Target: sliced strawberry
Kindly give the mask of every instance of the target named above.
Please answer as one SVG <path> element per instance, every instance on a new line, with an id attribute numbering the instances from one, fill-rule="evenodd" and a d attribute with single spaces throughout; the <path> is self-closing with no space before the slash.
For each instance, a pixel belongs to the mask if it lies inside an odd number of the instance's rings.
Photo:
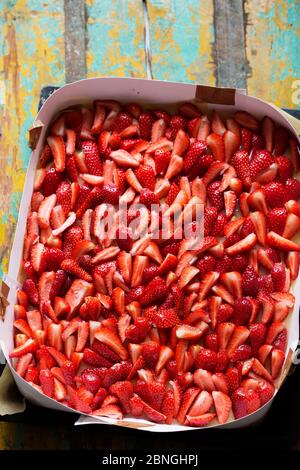
<path id="1" fill-rule="evenodd" d="M 220 135 L 215 133 L 211 133 L 206 139 L 207 144 L 211 149 L 214 156 L 217 161 L 223 162 L 225 159 L 225 150 L 223 137 Z"/>
<path id="2" fill-rule="evenodd" d="M 63 172 L 65 168 L 66 153 L 64 140 L 63 139 L 60 135 L 52 135 L 47 138 L 48 145 L 50 146 L 54 159 L 55 168 L 57 172 Z"/>
<path id="3" fill-rule="evenodd" d="M 276 248 L 280 250 L 285 252 L 290 251 L 294 251 L 299 252 L 300 250 L 300 246 L 296 244 L 296 243 L 281 236 L 275 232 L 274 231 L 270 231 L 267 235 L 267 243 L 272 247 L 276 249 Z"/>
<path id="4" fill-rule="evenodd" d="M 232 405 L 231 400 L 228 395 L 220 391 L 213 391 L 212 394 L 213 399 L 219 423 L 222 424 L 226 423 L 229 417 Z"/>
<path id="5" fill-rule="evenodd" d="M 239 111 L 234 114 L 234 118 L 237 122 L 240 125 L 247 128 L 247 129 L 256 130 L 258 127 L 258 122 L 252 115 L 245 111 Z"/>

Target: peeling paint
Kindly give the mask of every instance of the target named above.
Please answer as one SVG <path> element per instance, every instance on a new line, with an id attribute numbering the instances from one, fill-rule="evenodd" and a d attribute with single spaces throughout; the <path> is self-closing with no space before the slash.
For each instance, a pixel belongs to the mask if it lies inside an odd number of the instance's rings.
<path id="1" fill-rule="evenodd" d="M 214 36 L 213 19 L 213 0 L 201 2 L 174 0 L 175 1 L 147 0 L 150 25 L 152 60 L 152 70 L 154 78 L 158 79 L 194 82 L 215 85 L 213 51 Z"/>
<path id="2" fill-rule="evenodd" d="M 88 45 L 87 52 L 87 77 L 102 76 L 109 76 L 146 77 L 144 40 L 144 17 L 142 1 L 129 0 L 125 2 L 118 0 L 103 0 L 99 2 L 95 0 L 86 0 Z"/>
<path id="3" fill-rule="evenodd" d="M 246 36 L 246 53 L 252 72 L 247 82 L 249 94 L 254 95 L 274 103 L 279 106 L 293 108 L 298 107 L 292 101 L 292 85 L 293 81 L 300 78 L 299 48 L 300 34 L 300 17 L 299 13 L 300 5 L 299 0 L 294 1 L 290 0 L 267 1 L 261 0 L 249 0 L 244 3 L 247 17 Z"/>
<path id="4" fill-rule="evenodd" d="M 27 131 L 36 115 L 40 92 L 41 88 L 47 84 L 60 85 L 64 84 L 64 75 L 63 0 L 51 2 L 36 0 L 3 0 L 0 13 L 0 76 L 3 83 L 2 89 L 4 106 L 1 111 L 2 137 L 0 141 L 1 153 L 5 158 L 0 159 L 1 188 L 0 197 L 0 219 L 2 223 L 0 227 L 0 275 L 7 270 L 9 251 L 11 247 L 25 176 L 30 154 L 27 142 Z"/>

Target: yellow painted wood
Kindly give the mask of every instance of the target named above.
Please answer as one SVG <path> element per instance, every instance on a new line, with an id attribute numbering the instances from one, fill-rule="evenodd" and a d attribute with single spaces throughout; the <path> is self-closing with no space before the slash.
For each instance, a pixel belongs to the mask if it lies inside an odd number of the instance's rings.
<path id="1" fill-rule="evenodd" d="M 246 30 L 246 52 L 251 71 L 247 82 L 248 86 L 248 93 L 272 102 L 281 107 L 297 108 L 297 103 L 293 101 L 293 82 L 300 79 L 299 44 L 300 38 L 300 0 L 246 0 L 245 9 L 247 21 Z"/>
<path id="2" fill-rule="evenodd" d="M 1 99 L 0 104 L 1 110 L 0 167 L 0 250 L 0 273 L 7 270 L 9 252 L 11 244 L 18 213 L 18 209 L 30 152 L 27 146 L 27 131 L 31 124 L 36 113 L 41 88 L 47 84 L 62 85 L 64 81 L 64 47 L 63 30 L 64 26 L 63 5 L 63 0 L 53 2 L 34 0 L 2 0 L 0 12 L 0 59 Z"/>
<path id="3" fill-rule="evenodd" d="M 146 78 L 144 39 L 144 17 L 143 4 L 141 0 L 128 0 L 124 1 L 120 0 L 86 0 L 87 22 L 87 32 L 88 42 L 86 55 L 87 71 L 87 77 L 104 76 L 120 76 Z"/>
<path id="4" fill-rule="evenodd" d="M 153 78 L 175 81 L 186 81 L 211 85 L 215 85 L 215 68 L 213 56 L 214 31 L 213 22 L 213 0 L 196 1 L 192 0 L 147 0 L 149 15 Z"/>

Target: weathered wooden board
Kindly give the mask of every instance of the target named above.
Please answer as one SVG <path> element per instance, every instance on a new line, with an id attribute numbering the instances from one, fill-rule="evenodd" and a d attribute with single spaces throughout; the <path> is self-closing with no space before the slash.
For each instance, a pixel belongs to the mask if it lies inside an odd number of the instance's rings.
<path id="1" fill-rule="evenodd" d="M 168 80 L 203 83 L 213 85 L 215 84 L 215 67 L 213 55 L 214 32 L 213 21 L 213 0 L 202 1 L 186 0 L 147 0 L 149 15 L 153 78 Z"/>
<path id="2" fill-rule="evenodd" d="M 64 83 L 64 44 L 63 33 L 64 21 L 62 0 L 57 0 L 53 2 L 34 0 L 22 0 L 14 1 L 6 0 L 1 2 L 0 18 L 1 90 L 1 147 L 0 172 L 1 180 L 0 203 L 0 262 L 4 272 L 7 268 L 8 256 L 18 212 L 19 203 L 23 187 L 24 177 L 30 153 L 27 143 L 27 132 L 36 113 L 41 87 L 49 83 L 60 85 Z"/>
<path id="3" fill-rule="evenodd" d="M 87 72 L 87 77 L 102 76 L 121 76 L 146 78 L 144 38 L 144 14 L 143 5 L 141 0 L 104 0 L 100 1 L 94 0 L 86 0 L 86 6 L 87 22 L 86 26 L 87 34 L 87 50 L 86 54 Z"/>
<path id="4" fill-rule="evenodd" d="M 300 38 L 300 0 L 246 0 L 245 9 L 247 22 L 246 29 L 246 53 L 250 68 L 250 75 L 247 81 L 248 93 L 270 101 L 282 107 L 296 108 L 297 104 L 292 102 L 292 85 L 294 81 L 300 78 L 299 44 Z"/>

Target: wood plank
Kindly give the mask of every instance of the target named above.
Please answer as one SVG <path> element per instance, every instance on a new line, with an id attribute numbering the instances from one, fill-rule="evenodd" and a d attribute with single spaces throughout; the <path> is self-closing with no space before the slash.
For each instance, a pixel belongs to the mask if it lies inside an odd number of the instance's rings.
<path id="1" fill-rule="evenodd" d="M 84 0 L 64 0 L 64 6 L 65 32 L 64 36 L 65 40 L 65 58 L 66 80 L 67 83 L 82 79 L 86 77 L 86 60 L 85 49 L 86 45 L 85 30 L 85 4 Z"/>
<path id="2" fill-rule="evenodd" d="M 211 85 L 216 84 L 213 52 L 214 35 L 213 18 L 213 0 L 198 1 L 188 0 L 147 0 L 150 25 L 150 35 L 152 59 L 152 72 L 155 79 L 201 83 Z"/>
<path id="3" fill-rule="evenodd" d="M 104 0 L 100 1 L 94 0 L 86 0 L 87 32 L 87 51 L 86 55 L 87 65 L 87 77 L 104 76 L 109 76 L 146 77 L 144 38 L 144 18 L 143 5 L 141 0 Z"/>
<path id="4" fill-rule="evenodd" d="M 214 0 L 215 38 L 217 72 L 217 85 L 221 86 L 246 89 L 246 79 L 247 67 L 245 51 L 245 38 L 244 23 L 243 0 L 231 0 L 229 3 L 222 0 Z"/>
<path id="5" fill-rule="evenodd" d="M 5 157 L 0 159 L 1 186 L 0 191 L 0 274 L 7 269 L 8 257 L 18 213 L 18 209 L 23 187 L 25 173 L 30 155 L 30 151 L 27 145 L 27 130 L 31 125 L 37 109 L 41 88 L 47 84 L 62 85 L 64 81 L 64 41 L 63 37 L 64 19 L 63 0 L 53 2 L 34 0 L 18 0 L 13 2 L 5 0 L 0 11 L 0 44 L 1 50 L 0 69 L 1 86 L 3 98 L 2 103 L 0 154 Z"/>
<path id="6" fill-rule="evenodd" d="M 69 443 L 69 431 L 68 427 L 62 425 L 58 426 L 52 426 L 46 423 L 43 425 L 18 423 L 0 422 L 0 450 L 66 450 L 70 448 Z"/>
<path id="7" fill-rule="evenodd" d="M 299 0 L 279 0 L 275 2 L 271 0 L 246 0 L 245 9 L 247 19 L 246 32 L 246 52 L 251 71 L 247 81 L 249 94 L 271 101 L 276 104 L 283 107 L 296 108 L 297 104 L 293 103 L 292 96 L 293 90 L 292 83 L 300 77 L 299 47 L 300 29 Z"/>

